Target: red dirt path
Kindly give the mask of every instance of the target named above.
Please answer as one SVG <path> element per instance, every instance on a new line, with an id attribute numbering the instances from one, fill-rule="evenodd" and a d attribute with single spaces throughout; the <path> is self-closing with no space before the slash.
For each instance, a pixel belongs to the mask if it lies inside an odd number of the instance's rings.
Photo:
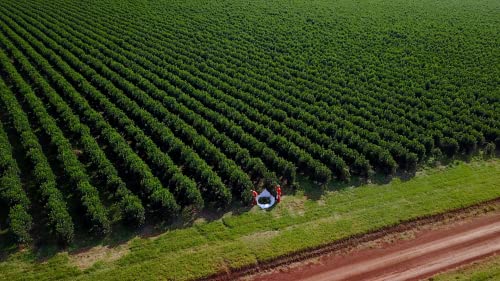
<path id="1" fill-rule="evenodd" d="M 293 281 L 297 280 L 312 281 L 359 280 L 418 280 L 429 277 L 437 273 L 495 254 L 500 254 L 500 213 L 476 217 L 464 222 L 459 221 L 434 229 L 414 232 L 415 237 L 409 240 L 397 240 L 391 243 L 386 243 L 381 248 L 369 249 L 356 249 L 346 253 L 336 253 L 319 258 L 319 262 L 313 263 L 302 262 L 297 266 L 282 267 L 261 275 L 253 276 L 251 280 L 262 281 L 277 281 L 282 280 Z"/>

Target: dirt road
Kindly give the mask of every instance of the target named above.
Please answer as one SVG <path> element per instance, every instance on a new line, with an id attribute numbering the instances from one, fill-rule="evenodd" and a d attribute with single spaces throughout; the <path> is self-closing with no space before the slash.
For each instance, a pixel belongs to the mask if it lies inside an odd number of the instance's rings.
<path id="1" fill-rule="evenodd" d="M 248 278 L 252 280 L 260 280 L 276 281 L 283 280 L 292 281 L 296 280 L 313 281 L 360 280 L 418 280 L 429 277 L 439 272 L 494 254 L 500 254 L 500 213 L 473 218 L 463 221 L 458 221 L 437 227 L 409 232 L 409 238 L 402 239 L 391 237 L 341 253 L 335 253 L 312 260 L 298 263 L 275 269 L 270 272 Z"/>

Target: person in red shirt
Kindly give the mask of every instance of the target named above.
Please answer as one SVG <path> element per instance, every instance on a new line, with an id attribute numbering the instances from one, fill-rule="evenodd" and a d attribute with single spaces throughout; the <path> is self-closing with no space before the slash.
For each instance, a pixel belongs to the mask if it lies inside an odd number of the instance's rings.
<path id="1" fill-rule="evenodd" d="M 282 192 L 281 189 L 280 185 L 277 185 L 276 188 L 276 192 L 277 196 L 276 198 L 278 203 L 280 203 L 281 197 Z"/>
<path id="2" fill-rule="evenodd" d="M 257 199 L 258 193 L 254 190 L 252 190 L 253 201 L 252 204 L 255 205 L 257 204 Z"/>

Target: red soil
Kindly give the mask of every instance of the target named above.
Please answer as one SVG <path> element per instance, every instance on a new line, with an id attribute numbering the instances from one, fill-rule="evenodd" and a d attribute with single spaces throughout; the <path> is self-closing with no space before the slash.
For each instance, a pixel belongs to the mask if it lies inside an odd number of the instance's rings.
<path id="1" fill-rule="evenodd" d="M 437 273 L 495 254 L 500 254 L 500 213 L 476 217 L 464 221 L 456 221 L 450 224 L 435 229 L 431 228 L 415 231 L 413 239 L 407 240 L 398 240 L 388 243 L 384 242 L 381 248 L 357 249 L 342 253 L 335 252 L 321 257 L 313 263 L 305 261 L 295 264 L 279 267 L 269 272 L 254 276 L 249 279 L 261 281 L 295 280 L 318 281 L 351 280 L 418 280 L 429 277 Z"/>

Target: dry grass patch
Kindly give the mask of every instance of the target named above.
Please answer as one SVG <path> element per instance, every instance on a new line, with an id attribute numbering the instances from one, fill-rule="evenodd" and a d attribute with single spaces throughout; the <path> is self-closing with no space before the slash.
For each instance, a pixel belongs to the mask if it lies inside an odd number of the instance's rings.
<path id="1" fill-rule="evenodd" d="M 69 259 L 70 263 L 82 270 L 87 269 L 91 267 L 97 262 L 111 262 L 115 261 L 119 259 L 130 252 L 129 248 L 128 243 L 114 247 L 106 246 L 96 246 L 85 250 L 75 254 L 69 254 Z"/>

